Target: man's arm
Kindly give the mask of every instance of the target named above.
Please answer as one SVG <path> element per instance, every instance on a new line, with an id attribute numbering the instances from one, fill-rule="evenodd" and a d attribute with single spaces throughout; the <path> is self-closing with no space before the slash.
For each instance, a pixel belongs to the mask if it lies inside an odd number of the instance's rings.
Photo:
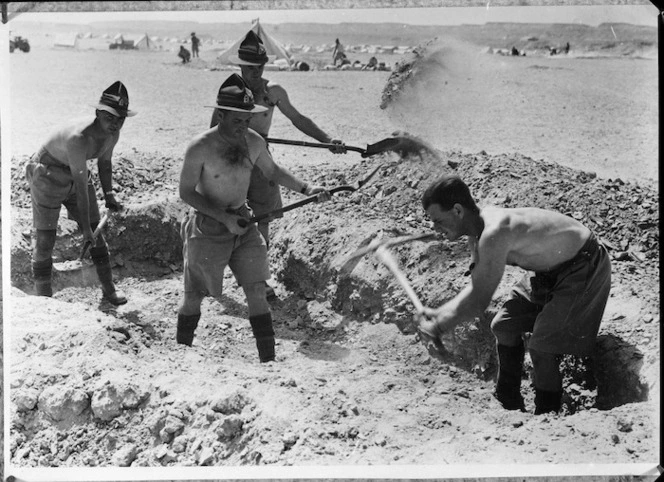
<path id="1" fill-rule="evenodd" d="M 78 221 L 83 232 L 84 243 L 89 242 L 94 245 L 93 233 L 90 222 L 90 202 L 96 202 L 96 199 L 90 201 L 88 193 L 88 171 L 86 161 L 87 142 L 84 136 L 78 135 L 69 140 L 67 144 L 67 152 L 75 190 L 76 194 L 77 206 L 80 217 Z"/>
<path id="2" fill-rule="evenodd" d="M 107 150 L 99 156 L 97 162 L 100 182 L 105 201 L 105 206 L 114 211 L 119 211 L 122 207 L 116 200 L 113 193 L 112 172 L 112 158 L 113 150 L 119 138 L 118 134 L 112 144 Z"/>
<path id="3" fill-rule="evenodd" d="M 289 189 L 303 194 L 309 196 L 318 193 L 326 192 L 324 188 L 320 186 L 312 186 L 294 176 L 290 171 L 285 168 L 280 166 L 274 162 L 266 146 L 264 139 L 261 138 L 259 142 L 260 148 L 255 164 L 263 173 L 267 178 Z M 320 201 L 325 201 L 329 199 L 329 194 L 326 196 L 321 195 Z"/>
<path id="4" fill-rule="evenodd" d="M 326 133 L 312 120 L 298 111 L 291 103 L 285 89 L 279 85 L 272 85 L 270 88 L 270 96 L 277 99 L 277 105 L 280 110 L 293 124 L 298 130 L 322 143 L 329 143 L 340 144 L 338 148 L 330 149 L 335 153 L 345 153 L 346 151 L 341 140 L 333 138 Z"/>
<path id="5" fill-rule="evenodd" d="M 441 333 L 451 330 L 460 323 L 481 315 L 488 306 L 502 278 L 505 269 L 507 256 L 509 249 L 509 233 L 501 231 L 489 232 L 485 231 L 479 240 L 477 261 L 471 275 L 471 282 L 454 298 L 437 309 L 428 309 L 426 313 L 433 321 L 423 321 L 420 325 L 425 331 Z"/>

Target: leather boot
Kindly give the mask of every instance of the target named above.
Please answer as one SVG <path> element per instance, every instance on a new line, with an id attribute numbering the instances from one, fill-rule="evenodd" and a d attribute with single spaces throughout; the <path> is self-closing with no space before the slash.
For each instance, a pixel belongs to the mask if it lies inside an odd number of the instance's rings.
<path id="1" fill-rule="evenodd" d="M 536 388 L 535 389 L 535 409 L 534 414 L 537 415 L 552 412 L 559 413 L 562 403 L 562 391 L 548 391 Z"/>
<path id="2" fill-rule="evenodd" d="M 41 261 L 32 261 L 32 268 L 35 294 L 38 296 L 52 297 L 53 294 L 52 289 L 52 264 L 53 266 L 52 258 Z"/>
<path id="3" fill-rule="evenodd" d="M 267 313 L 261 315 L 253 316 L 249 318 L 253 333 L 256 340 L 256 344 L 258 351 L 260 362 L 267 362 L 275 360 L 275 340 L 271 313 Z"/>
<path id="4" fill-rule="evenodd" d="M 195 331 L 201 316 L 201 313 L 189 315 L 178 314 L 176 338 L 177 343 L 192 346 Z"/>
<path id="5" fill-rule="evenodd" d="M 92 247 L 90 250 L 91 257 L 95 266 L 97 274 L 102 285 L 102 290 L 104 299 L 117 306 L 127 303 L 127 299 L 121 290 L 116 290 L 112 277 L 112 271 L 110 263 L 110 258 L 107 246 L 102 246 L 100 247 Z"/>
<path id="6" fill-rule="evenodd" d="M 522 369 L 525 350 L 522 342 L 518 346 L 514 347 L 498 344 L 497 346 L 499 365 L 495 396 L 505 409 L 510 410 L 518 410 L 525 411 L 525 407 L 523 398 L 520 392 Z"/>

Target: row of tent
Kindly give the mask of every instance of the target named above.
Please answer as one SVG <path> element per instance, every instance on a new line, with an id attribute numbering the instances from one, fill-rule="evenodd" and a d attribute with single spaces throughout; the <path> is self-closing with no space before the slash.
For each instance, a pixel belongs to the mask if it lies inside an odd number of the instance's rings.
<path id="1" fill-rule="evenodd" d="M 319 52 L 331 51 L 332 47 L 324 46 L 320 47 L 284 45 L 275 39 L 263 28 L 258 19 L 253 19 L 251 28 L 262 40 L 269 56 L 277 60 L 291 64 L 291 52 L 308 52 L 313 50 Z M 151 37 L 147 34 L 132 35 L 126 34 L 118 34 L 112 39 L 113 43 L 128 45 L 135 49 L 143 50 L 160 49 L 155 42 L 160 39 Z M 351 52 L 384 53 L 406 53 L 410 47 L 388 46 L 347 46 L 346 51 Z M 55 38 L 54 47 L 78 48 L 79 39 L 91 38 L 91 34 L 87 33 L 82 36 L 76 33 L 59 35 Z M 245 34 L 239 38 L 228 48 L 220 54 L 217 59 L 220 64 L 230 64 L 230 57 L 237 53 L 240 44 L 244 38 Z M 110 39 L 109 35 L 104 35 L 103 38 Z M 162 39 L 169 42 L 175 39 Z M 187 39 L 180 43 L 188 43 Z"/>

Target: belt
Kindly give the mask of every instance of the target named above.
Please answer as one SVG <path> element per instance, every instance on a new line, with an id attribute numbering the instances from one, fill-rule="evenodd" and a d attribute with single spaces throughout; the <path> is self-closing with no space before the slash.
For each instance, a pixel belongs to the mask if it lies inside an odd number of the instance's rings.
<path id="1" fill-rule="evenodd" d="M 37 152 L 38 162 L 41 164 L 48 167 L 55 167 L 63 169 L 70 171 L 70 167 L 57 159 L 53 156 L 43 147 Z"/>
<path id="2" fill-rule="evenodd" d="M 581 261 L 590 259 L 600 250 L 600 245 L 593 233 L 591 235 L 574 257 L 566 261 L 547 271 L 538 272 L 535 274 L 547 277 L 555 277 L 573 265 Z"/>

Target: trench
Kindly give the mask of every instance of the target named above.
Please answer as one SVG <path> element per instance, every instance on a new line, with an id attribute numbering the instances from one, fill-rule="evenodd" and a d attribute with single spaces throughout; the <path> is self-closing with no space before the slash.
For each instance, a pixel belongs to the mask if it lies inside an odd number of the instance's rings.
<path id="1" fill-rule="evenodd" d="M 274 278 L 294 295 L 289 300 L 315 300 L 328 303 L 338 315 L 359 323 L 394 323 L 402 333 L 416 333 L 412 317 L 412 306 L 401 288 L 377 262 L 366 261 L 349 267 L 347 256 L 348 247 L 365 245 L 373 235 L 366 232 L 385 231 L 380 222 L 363 224 L 365 235 L 339 216 L 330 216 L 322 222 L 308 223 L 295 219 L 276 221 L 271 238 L 270 260 Z M 136 277 L 146 280 L 182 276 L 182 244 L 179 233 L 181 217 L 186 208 L 177 200 L 128 208 L 109 221 L 106 230 L 115 278 Z M 593 356 L 582 359 L 565 355 L 561 360 L 568 413 L 591 408 L 606 410 L 629 403 L 647 401 L 649 396 L 648 385 L 641 373 L 643 355 L 637 347 L 614 335 L 600 333 Z M 485 380 L 495 379 L 497 368 L 494 338 L 488 327 L 496 309 L 489 309 L 482 317 L 460 326 L 446 342 L 447 353 L 443 355 L 430 351 L 431 355 Z M 77 269 L 55 269 L 53 280 L 54 292 L 66 287 L 92 287 L 98 284 L 94 266 L 88 261 Z M 461 250 L 451 247 L 442 255 L 437 247 L 423 246 L 417 248 L 403 248 L 397 257 L 403 264 L 414 257 L 425 264 L 424 275 L 435 270 L 439 257 L 459 255 Z M 12 253 L 12 285 L 28 294 L 32 293 L 29 249 L 15 249 Z M 80 249 L 80 235 L 73 233 L 57 241 L 61 259 L 75 259 Z M 526 356 L 522 389 L 532 378 L 532 365 Z M 427 278 L 412 276 L 416 267 L 409 267 L 407 274 L 412 279 Z M 423 292 L 425 288 L 414 281 L 414 290 Z M 454 290 L 453 282 L 448 288 Z"/>

